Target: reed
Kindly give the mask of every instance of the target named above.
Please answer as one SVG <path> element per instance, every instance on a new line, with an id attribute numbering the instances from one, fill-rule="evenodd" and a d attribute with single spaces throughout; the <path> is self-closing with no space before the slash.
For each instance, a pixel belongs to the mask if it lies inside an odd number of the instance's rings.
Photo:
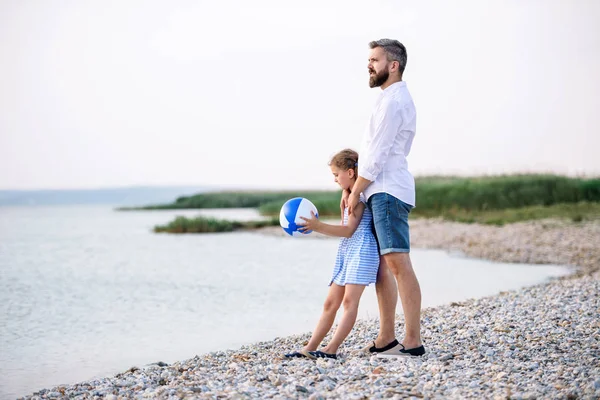
<path id="1" fill-rule="evenodd" d="M 596 221 L 600 220 L 600 202 L 580 202 L 578 203 L 564 203 L 547 206 L 529 206 L 525 207 L 496 210 L 468 210 L 457 208 L 453 208 L 441 210 L 428 210 L 417 207 L 411 213 L 411 218 L 440 218 L 446 220 L 467 223 L 476 223 L 501 226 L 507 224 L 524 221 L 547 219 L 559 219 L 574 222 Z"/>
<path id="2" fill-rule="evenodd" d="M 475 177 L 456 177 L 438 176 L 420 177 L 416 179 L 416 189 L 417 207 L 411 212 L 411 217 L 443 218 L 447 220 L 500 225 L 520 221 L 547 218 L 561 218 L 576 221 L 600 219 L 600 178 L 586 179 L 552 175 L 540 175 L 530 174 Z M 250 191 L 202 193 L 178 198 L 174 203 L 142 207 L 141 209 L 238 208 L 248 207 L 257 208 L 262 215 L 273 217 L 267 221 L 242 222 L 218 220 L 204 217 L 192 218 L 178 217 L 169 224 L 155 227 L 156 232 L 188 233 L 203 232 L 227 232 L 243 229 L 252 229 L 269 225 L 278 225 L 278 218 L 281 207 L 289 198 L 304 197 L 312 201 L 319 211 L 319 216 L 337 218 L 340 214 L 340 190 L 330 191 Z"/>
<path id="3" fill-rule="evenodd" d="M 534 206 L 547 206 L 564 203 L 600 202 L 600 179 L 583 179 L 552 175 L 503 175 L 483 177 L 422 177 L 416 179 L 416 195 L 418 208 L 422 210 L 435 210 L 439 211 L 455 209 L 470 210 L 496 210 Z M 175 202 L 167 204 L 151 205 L 134 209 L 190 209 L 213 208 L 242 208 L 246 207 L 257 208 L 265 215 L 277 215 L 284 202 L 293 197 L 304 197 L 312 201 L 317 207 L 321 215 L 334 215 L 339 213 L 340 191 L 248 191 L 203 193 L 178 198 Z"/>
<path id="4" fill-rule="evenodd" d="M 172 221 L 164 225 L 158 225 L 153 228 L 154 232 L 159 233 L 165 232 L 170 233 L 206 233 L 229 232 L 240 230 L 258 229 L 267 226 L 274 226 L 279 225 L 279 219 L 275 218 L 257 221 L 252 221 L 244 222 L 223 220 L 201 216 L 193 218 L 178 216 Z"/>

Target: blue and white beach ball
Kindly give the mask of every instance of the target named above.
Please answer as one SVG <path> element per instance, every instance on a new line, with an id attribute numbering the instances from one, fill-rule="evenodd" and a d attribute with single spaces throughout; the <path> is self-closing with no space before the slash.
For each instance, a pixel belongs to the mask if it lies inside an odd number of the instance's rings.
<path id="1" fill-rule="evenodd" d="M 300 232 L 298 224 L 302 224 L 306 222 L 299 217 L 311 218 L 311 211 L 313 211 L 318 218 L 318 211 L 314 204 L 306 198 L 296 197 L 285 202 L 280 211 L 280 224 L 284 231 L 288 234 L 295 237 L 310 233 L 311 231 Z"/>

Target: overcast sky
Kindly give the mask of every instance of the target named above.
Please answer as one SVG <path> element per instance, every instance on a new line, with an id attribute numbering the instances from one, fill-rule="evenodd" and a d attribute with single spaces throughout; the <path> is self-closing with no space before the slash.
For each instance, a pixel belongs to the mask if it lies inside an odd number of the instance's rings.
<path id="1" fill-rule="evenodd" d="M 369 89 L 367 67 L 368 41 L 385 37 L 398 39 L 408 47 L 408 63 L 404 78 L 415 101 L 418 115 L 417 132 L 408 166 L 415 175 L 440 174 L 476 175 L 521 172 L 551 172 L 573 175 L 600 176 L 600 0 L 415 1 L 266 1 L 0 0 L 0 189 L 67 188 L 92 188 L 137 185 L 212 185 L 275 188 L 336 188 L 326 162 L 333 153 L 347 146 L 358 149 L 378 89 Z"/>

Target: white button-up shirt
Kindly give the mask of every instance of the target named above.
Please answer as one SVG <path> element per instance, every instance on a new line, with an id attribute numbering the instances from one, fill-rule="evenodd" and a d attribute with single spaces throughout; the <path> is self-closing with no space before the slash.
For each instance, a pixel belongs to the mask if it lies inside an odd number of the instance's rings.
<path id="1" fill-rule="evenodd" d="M 408 170 L 407 157 L 410 151 L 416 130 L 416 110 L 412 98 L 404 81 L 400 81 L 389 86 L 382 91 L 376 102 L 361 145 L 359 156 L 358 175 L 373 182 L 363 191 L 367 199 L 374 194 L 382 192 L 388 193 L 410 205 L 415 206 L 415 185 L 414 178 Z"/>

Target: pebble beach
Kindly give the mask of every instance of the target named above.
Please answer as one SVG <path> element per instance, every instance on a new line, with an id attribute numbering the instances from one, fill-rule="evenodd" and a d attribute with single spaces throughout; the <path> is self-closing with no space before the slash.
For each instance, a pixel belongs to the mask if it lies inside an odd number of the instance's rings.
<path id="1" fill-rule="evenodd" d="M 422 334 L 427 353 L 420 358 L 381 359 L 359 350 L 376 337 L 378 320 L 359 320 L 340 350 L 341 357 L 336 360 L 287 359 L 282 355 L 299 348 L 310 338 L 310 332 L 256 343 L 233 350 L 208 353 L 170 364 L 160 362 L 143 366 L 135 366 L 114 376 L 46 389 L 27 395 L 23 399 L 68 398 L 95 399 L 266 399 L 368 399 L 372 398 L 491 399 L 600 399 L 600 221 L 574 223 L 556 220 L 547 220 L 512 224 L 501 227 L 417 219 L 411 221 L 411 242 L 413 247 L 443 249 L 473 257 L 505 262 L 561 264 L 571 266 L 573 271 L 571 275 L 517 291 L 424 309 L 422 313 Z M 257 234 L 282 235 L 280 228 L 261 229 Z M 397 316 L 397 331 L 400 336 L 403 331 L 402 315 Z"/>

